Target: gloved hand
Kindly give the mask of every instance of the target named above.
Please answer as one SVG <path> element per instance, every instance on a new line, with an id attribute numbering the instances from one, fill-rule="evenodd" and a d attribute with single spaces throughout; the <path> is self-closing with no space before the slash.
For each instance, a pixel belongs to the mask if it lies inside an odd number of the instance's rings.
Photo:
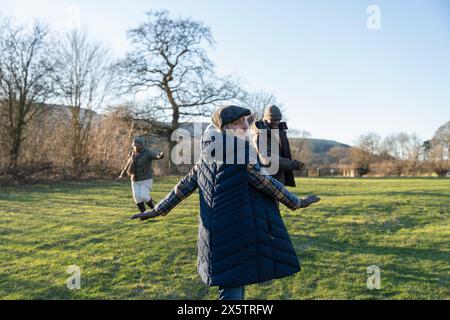
<path id="1" fill-rule="evenodd" d="M 247 121 L 249 126 L 250 126 L 256 121 L 257 117 L 255 114 L 249 114 L 251 115 L 247 116 Z"/>
<path id="2" fill-rule="evenodd" d="M 148 211 L 136 214 L 129 218 L 131 219 L 135 219 L 139 218 L 142 221 L 144 221 L 151 218 L 154 218 L 160 215 L 161 214 L 157 213 L 154 210 Z"/>
<path id="3" fill-rule="evenodd" d="M 303 163 L 297 160 L 293 160 L 292 162 L 292 166 L 293 170 L 299 170 L 303 169 L 306 165 Z"/>
<path id="4" fill-rule="evenodd" d="M 163 159 L 165 155 L 164 152 L 160 152 L 160 154 L 156 157 L 159 159 Z"/>
<path id="5" fill-rule="evenodd" d="M 321 200 L 321 198 L 315 195 L 309 195 L 304 198 L 300 198 L 301 202 L 300 208 L 305 208 L 312 204 L 317 202 Z"/>

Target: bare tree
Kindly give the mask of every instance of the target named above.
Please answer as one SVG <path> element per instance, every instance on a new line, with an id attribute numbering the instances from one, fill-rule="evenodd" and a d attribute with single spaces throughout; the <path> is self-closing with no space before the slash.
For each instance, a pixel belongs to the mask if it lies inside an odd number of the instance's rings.
<path id="1" fill-rule="evenodd" d="M 131 93 L 144 92 L 151 98 L 149 104 L 137 115 L 143 118 L 152 119 L 159 132 L 164 134 L 170 139 L 171 133 L 179 127 L 181 123 L 194 117 L 209 115 L 214 105 L 234 99 L 241 91 L 229 77 L 219 78 L 215 75 L 212 61 L 207 56 L 205 46 L 212 46 L 214 42 L 210 29 L 199 22 L 187 18 L 171 19 L 167 11 L 149 11 L 147 15 L 147 21 L 128 31 L 128 37 L 132 45 L 132 50 L 127 54 L 126 58 L 118 63 L 118 69 L 121 75 L 121 88 Z M 167 126 L 161 125 L 165 120 L 171 124 Z"/>
<path id="2" fill-rule="evenodd" d="M 445 176 L 450 169 L 449 163 L 450 155 L 450 121 L 440 127 L 439 127 L 435 133 L 431 142 L 431 149 L 429 155 L 430 159 L 433 164 L 433 168 L 436 174 L 440 176 Z"/>
<path id="3" fill-rule="evenodd" d="M 409 137 L 407 133 L 402 132 L 400 133 L 392 134 L 388 136 L 383 140 L 382 145 L 382 150 L 393 157 L 394 159 L 399 160 L 404 160 L 407 158 L 409 150 Z"/>
<path id="4" fill-rule="evenodd" d="M 90 161 L 89 153 L 91 126 L 95 111 L 101 107 L 110 84 L 112 75 L 110 65 L 108 50 L 99 43 L 90 40 L 87 36 L 85 32 L 74 30 L 67 34 L 63 41 L 59 45 L 56 52 L 57 70 L 55 77 L 56 92 L 61 103 L 69 108 L 71 116 L 71 139 L 70 144 L 72 167 L 74 175 L 80 175 L 83 169 Z"/>
<path id="5" fill-rule="evenodd" d="M 356 147 L 352 147 L 350 150 L 350 156 L 353 169 L 357 170 L 357 171 L 362 177 L 370 172 L 370 168 L 373 163 L 373 155 L 357 146 Z"/>
<path id="6" fill-rule="evenodd" d="M 369 134 L 361 135 L 356 142 L 356 146 L 369 154 L 376 155 L 380 153 L 380 150 L 381 138 L 378 134 L 374 133 L 367 133 Z"/>
<path id="7" fill-rule="evenodd" d="M 370 172 L 370 168 L 372 164 L 374 164 L 380 151 L 380 143 L 381 137 L 374 133 L 368 133 L 359 137 L 354 147 L 350 151 L 350 156 L 353 168 L 357 170 L 361 175 L 365 175 Z"/>
<path id="8" fill-rule="evenodd" d="M 16 25 L 9 19 L 5 19 L 0 22 L 0 120 L 0 132 L 2 148 L 7 152 L 8 170 L 14 174 L 18 174 L 18 161 L 22 143 L 26 136 L 28 123 L 39 113 L 45 111 L 44 105 L 46 100 L 51 96 L 53 90 L 50 76 L 54 69 L 54 63 L 50 58 L 48 28 L 36 20 L 30 29 L 20 25 Z"/>
<path id="9" fill-rule="evenodd" d="M 327 152 L 327 156 L 329 157 L 331 161 L 337 164 L 341 164 L 346 163 L 349 161 L 350 153 L 350 149 L 347 147 L 341 147 L 337 146 L 332 148 Z"/>
<path id="10" fill-rule="evenodd" d="M 277 105 L 284 114 L 284 108 L 281 102 L 277 100 L 277 99 L 273 94 L 263 91 L 257 92 L 252 92 L 254 93 L 244 92 L 239 99 L 241 105 L 249 109 L 260 118 L 262 118 L 264 113 L 265 108 L 269 105 Z"/>
<path id="11" fill-rule="evenodd" d="M 423 143 L 416 134 L 408 134 L 404 132 L 399 132 L 401 133 L 392 134 L 386 137 L 380 145 L 381 155 L 383 159 L 378 160 L 386 160 L 395 162 L 393 166 L 398 175 L 404 174 L 413 175 L 417 174 L 420 164 L 420 160 L 423 153 Z"/>

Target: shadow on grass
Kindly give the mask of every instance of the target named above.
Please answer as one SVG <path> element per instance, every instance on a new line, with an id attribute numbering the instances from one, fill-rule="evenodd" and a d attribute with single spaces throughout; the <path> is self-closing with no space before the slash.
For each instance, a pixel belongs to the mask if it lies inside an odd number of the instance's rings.
<path id="1" fill-rule="evenodd" d="M 450 197 L 450 193 L 434 192 L 407 191 L 391 191 L 385 192 L 376 191 L 372 192 L 359 192 L 349 193 L 350 192 L 343 193 L 322 193 L 318 196 L 323 195 L 339 197 L 344 197 L 367 196 L 371 196 L 380 198 L 381 197 L 404 197 L 415 196 L 417 201 L 420 201 L 422 197 L 428 197 L 432 196 L 441 197 L 446 197 L 446 198 Z"/>
<path id="2" fill-rule="evenodd" d="M 424 259 L 436 261 L 437 260 L 450 265 L 450 257 L 449 252 L 431 248 L 411 248 L 388 246 L 380 246 L 367 244 L 362 241 L 357 245 L 348 243 L 348 242 L 336 240 L 337 236 L 335 238 L 331 235 L 323 236 L 320 235 L 316 237 L 302 236 L 291 236 L 293 243 L 298 245 L 302 248 L 309 248 L 313 247 L 320 252 L 325 252 L 323 251 L 347 253 L 352 255 L 361 254 L 388 256 L 392 255 L 398 258 L 417 260 Z"/>
<path id="3" fill-rule="evenodd" d="M 4 297 L 10 295 L 14 296 L 14 299 L 42 300 L 61 299 L 72 299 L 77 297 L 81 298 L 81 295 L 77 295 L 77 291 L 70 290 L 66 287 L 65 283 L 60 286 L 54 285 L 46 285 L 46 281 L 37 281 L 22 279 L 17 279 L 17 275 L 13 277 L 7 274 L 2 274 L 1 289 L 0 294 Z M 67 277 L 70 276 L 63 273 L 61 277 Z"/>

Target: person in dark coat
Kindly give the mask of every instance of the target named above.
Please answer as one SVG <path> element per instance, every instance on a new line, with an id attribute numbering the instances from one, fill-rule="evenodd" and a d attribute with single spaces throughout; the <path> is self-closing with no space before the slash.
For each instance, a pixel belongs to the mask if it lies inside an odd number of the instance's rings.
<path id="1" fill-rule="evenodd" d="M 150 193 L 153 188 L 153 176 L 152 161 L 156 160 L 160 160 L 164 158 L 164 153 L 159 151 L 159 153 L 144 147 L 144 139 L 137 137 L 133 139 L 132 147 L 133 149 L 129 156 L 126 165 L 119 177 L 120 180 L 125 172 L 130 176 L 133 197 L 137 207 L 142 212 L 146 211 L 145 203 L 150 209 L 154 209 L 154 202 L 151 197 Z"/>
<path id="2" fill-rule="evenodd" d="M 270 166 L 270 159 L 274 157 L 278 157 L 278 170 L 272 176 L 286 186 L 296 187 L 293 171 L 300 170 L 306 166 L 303 163 L 297 160 L 292 160 L 290 147 L 286 132 L 287 126 L 285 122 L 281 122 L 282 118 L 282 114 L 279 108 L 274 105 L 269 105 L 265 110 L 263 118 L 257 121 L 252 125 L 253 139 L 254 145 L 258 150 L 258 154 L 262 166 L 266 167 Z M 261 146 L 260 143 L 261 134 L 267 134 L 267 142 L 265 146 Z M 278 148 L 272 150 L 272 139 L 278 139 L 275 144 Z M 266 148 L 265 151 L 261 150 L 261 147 Z M 277 136 L 273 134 L 276 129 Z"/>
<path id="3" fill-rule="evenodd" d="M 278 181 L 265 173 L 258 163 L 253 163 L 249 142 L 242 139 L 242 133 L 247 132 L 248 126 L 246 117 L 250 115 L 250 110 L 236 106 L 224 106 L 215 111 L 212 118 L 216 130 L 207 130 L 202 139 L 202 152 L 199 160 L 190 171 L 153 210 L 135 215 L 131 218 L 144 220 L 160 216 L 165 216 L 183 200 L 199 188 L 200 218 L 198 230 L 198 271 L 202 280 L 207 286 L 219 286 L 219 299 L 229 299 L 238 300 L 245 298 L 245 285 L 259 283 L 292 275 L 300 271 L 300 264 L 277 205 L 278 200 L 292 210 L 306 207 L 321 199 L 313 194 L 302 199 L 291 193 Z"/>

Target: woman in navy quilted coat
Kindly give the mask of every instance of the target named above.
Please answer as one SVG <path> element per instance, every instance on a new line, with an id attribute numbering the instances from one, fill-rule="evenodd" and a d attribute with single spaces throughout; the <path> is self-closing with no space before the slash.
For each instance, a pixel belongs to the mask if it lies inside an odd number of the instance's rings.
<path id="1" fill-rule="evenodd" d="M 198 271 L 202 280 L 207 286 L 219 286 L 219 299 L 244 299 L 245 285 L 259 283 L 292 275 L 300 271 L 299 261 L 278 208 L 278 200 L 292 210 L 306 207 L 321 199 L 314 195 L 301 199 L 288 191 L 282 184 L 265 173 L 256 161 L 252 161 L 251 147 L 247 141 L 240 138 L 248 129 L 247 117 L 251 114 L 248 109 L 230 105 L 220 108 L 214 112 L 212 119 L 214 130 L 207 130 L 202 139 L 202 152 L 199 160 L 190 171 L 152 211 L 141 213 L 132 217 L 144 220 L 158 216 L 164 216 L 184 199 L 198 189 L 200 201 L 200 220 L 198 230 Z"/>

